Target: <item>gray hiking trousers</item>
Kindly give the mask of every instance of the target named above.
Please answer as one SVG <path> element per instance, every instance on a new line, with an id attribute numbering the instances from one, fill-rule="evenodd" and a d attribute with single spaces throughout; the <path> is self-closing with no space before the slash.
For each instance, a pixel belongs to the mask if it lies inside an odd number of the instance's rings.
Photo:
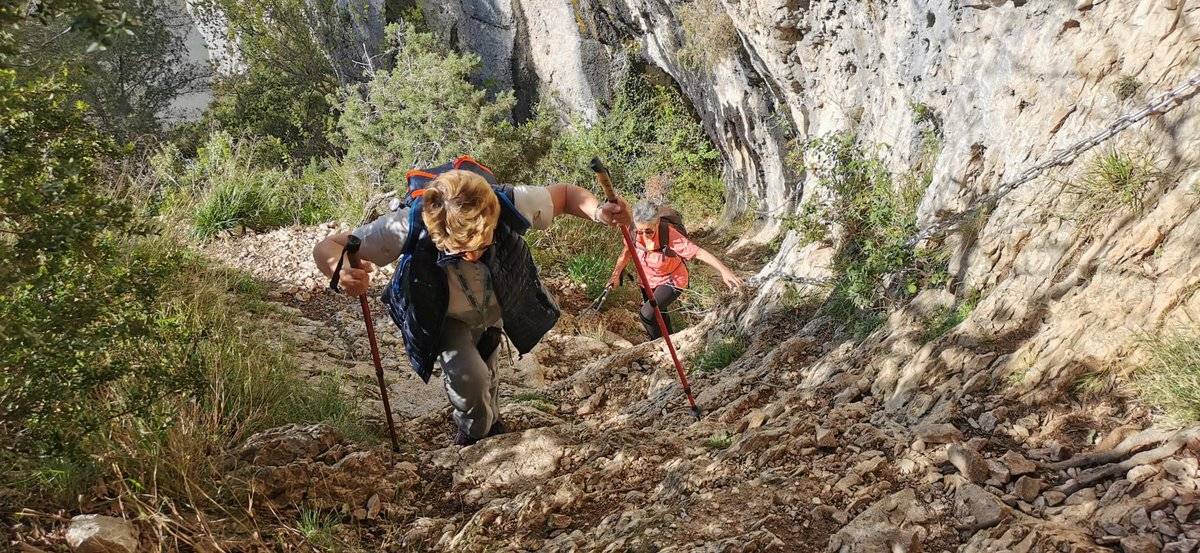
<path id="1" fill-rule="evenodd" d="M 457 319 L 448 317 L 445 321 L 443 332 L 446 350 L 441 354 L 443 381 L 448 398 L 454 409 L 453 416 L 459 428 L 473 439 L 480 439 L 486 436 L 499 416 L 498 392 L 499 378 L 497 367 L 501 347 L 497 346 L 485 361 L 481 356 L 476 345 L 489 325 L 469 325 Z"/>

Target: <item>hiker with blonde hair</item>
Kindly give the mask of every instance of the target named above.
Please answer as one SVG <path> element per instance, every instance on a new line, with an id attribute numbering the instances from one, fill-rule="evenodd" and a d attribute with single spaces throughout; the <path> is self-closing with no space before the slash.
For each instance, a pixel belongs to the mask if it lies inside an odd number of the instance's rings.
<path id="1" fill-rule="evenodd" d="M 375 266 L 400 261 L 383 297 L 392 317 L 403 332 L 406 352 L 416 373 L 427 382 L 439 360 L 444 384 L 457 426 L 454 442 L 463 446 L 506 431 L 499 417 L 497 363 L 502 332 L 522 355 L 530 351 L 559 318 L 559 308 L 542 283 L 523 234 L 530 228 L 547 229 L 555 217 L 567 214 L 606 225 L 627 224 L 630 220 L 626 203 L 601 202 L 586 189 L 566 183 L 547 186 L 498 185 L 490 170 L 464 155 L 453 162 L 434 169 L 409 171 L 410 196 L 402 207 L 350 232 L 335 234 L 319 242 L 313 251 L 318 268 L 332 277 L 351 235 L 360 239 L 360 268 L 341 267 L 340 284 L 347 294 L 357 297 L 368 289 Z"/>
<path id="2" fill-rule="evenodd" d="M 611 288 L 619 286 L 622 273 L 632 255 L 637 255 L 645 271 L 650 289 L 642 291 L 646 299 L 639 311 L 639 317 L 650 339 L 662 337 L 648 295 L 653 295 L 667 329 L 671 333 L 671 321 L 667 309 L 681 294 L 688 287 L 690 274 L 686 262 L 693 259 L 698 259 L 718 271 L 725 285 L 732 290 L 742 286 L 743 280 L 711 253 L 697 245 L 688 238 L 679 213 L 673 209 L 643 200 L 634 207 L 633 213 L 635 253 L 631 254 L 626 246 L 618 261 L 608 284 Z"/>

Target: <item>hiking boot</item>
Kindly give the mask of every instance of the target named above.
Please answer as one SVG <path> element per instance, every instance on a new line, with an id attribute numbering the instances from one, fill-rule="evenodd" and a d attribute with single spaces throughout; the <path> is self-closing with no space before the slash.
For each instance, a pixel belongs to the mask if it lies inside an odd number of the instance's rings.
<path id="1" fill-rule="evenodd" d="M 472 439 L 466 431 L 459 429 L 456 433 L 454 439 L 454 444 L 460 446 L 469 446 L 474 444 L 479 441 L 476 439 Z"/>
<path id="2" fill-rule="evenodd" d="M 486 437 L 491 437 L 497 435 L 503 434 L 509 432 L 503 422 L 498 419 L 492 425 Z"/>

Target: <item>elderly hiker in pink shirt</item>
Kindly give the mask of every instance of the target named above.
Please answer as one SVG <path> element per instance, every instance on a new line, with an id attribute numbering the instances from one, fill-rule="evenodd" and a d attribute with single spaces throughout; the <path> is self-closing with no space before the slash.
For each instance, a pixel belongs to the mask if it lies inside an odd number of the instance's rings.
<path id="1" fill-rule="evenodd" d="M 633 211 L 635 250 L 646 272 L 650 288 L 644 294 L 653 294 L 667 328 L 671 332 L 671 321 L 667 311 L 668 306 L 688 287 L 689 273 L 686 260 L 697 259 L 709 265 L 719 272 L 724 283 L 731 289 L 736 289 L 743 284 L 742 280 L 712 254 L 694 243 L 685 235 L 676 211 L 644 201 L 636 205 Z M 647 301 L 640 306 L 639 317 L 651 341 L 662 336 L 656 323 L 652 305 Z M 626 247 L 617 263 L 609 283 L 613 287 L 618 286 L 621 275 L 630 258 L 630 253 Z"/>

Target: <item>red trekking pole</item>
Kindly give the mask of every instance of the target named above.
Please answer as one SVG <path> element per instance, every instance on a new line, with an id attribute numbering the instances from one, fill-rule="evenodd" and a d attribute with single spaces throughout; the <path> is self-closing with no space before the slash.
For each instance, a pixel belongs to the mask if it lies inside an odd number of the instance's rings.
<path id="1" fill-rule="evenodd" d="M 393 451 L 399 451 L 399 447 L 395 429 L 378 346 L 376 340 L 373 319 L 368 303 L 366 293 L 358 296 L 364 318 L 373 362 L 375 368 Z M 360 264 L 357 253 L 361 245 L 361 240 L 357 237 L 350 234 L 330 283 L 330 290 L 339 291 L 338 285 L 343 258 L 349 258 L 351 268 L 359 268 Z"/>
<path id="2" fill-rule="evenodd" d="M 637 256 L 631 232 L 627 225 L 619 225 L 626 248 L 630 253 L 640 284 L 654 312 L 657 324 L 663 339 L 667 347 L 677 372 L 681 384 L 690 405 L 692 414 L 698 421 L 701 417 L 701 410 L 696 404 L 689 385 L 683 366 L 679 359 L 664 320 L 652 292 L 649 288 L 649 282 L 641 262 Z M 591 167 L 595 173 L 597 181 L 604 190 L 608 202 L 617 202 L 617 195 L 611 181 L 608 170 L 598 158 L 592 158 Z"/>

